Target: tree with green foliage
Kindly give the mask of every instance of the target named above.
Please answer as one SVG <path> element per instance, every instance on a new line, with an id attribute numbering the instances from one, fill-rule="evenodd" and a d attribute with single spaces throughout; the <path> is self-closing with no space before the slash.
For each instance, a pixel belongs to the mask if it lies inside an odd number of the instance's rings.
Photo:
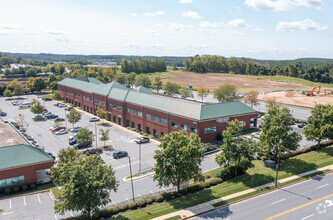
<path id="1" fill-rule="evenodd" d="M 311 111 L 312 115 L 312 116 L 308 118 L 308 125 L 304 127 L 303 132 L 307 139 L 308 140 L 316 141 L 318 146 L 320 146 L 320 142 L 325 138 L 333 139 L 333 106 L 328 104 L 329 105 L 321 105 L 319 104 L 315 106 L 315 108 Z"/>
<path id="2" fill-rule="evenodd" d="M 136 79 L 135 79 L 137 75 L 136 74 L 135 72 L 132 72 L 126 75 L 126 86 L 132 88 L 135 83 Z"/>
<path id="3" fill-rule="evenodd" d="M 25 128 L 29 126 L 29 124 L 25 119 L 24 115 L 22 114 L 18 114 L 18 115 L 15 119 L 15 121 L 20 128 L 21 129 L 27 129 Z"/>
<path id="4" fill-rule="evenodd" d="M 65 211 L 80 211 L 91 219 L 93 214 L 97 213 L 101 207 L 106 205 L 111 202 L 110 195 L 111 191 L 116 191 L 118 187 L 119 183 L 116 179 L 115 174 L 111 166 L 106 165 L 102 158 L 98 155 L 93 155 L 88 157 L 84 156 L 72 148 L 73 149 L 67 151 L 67 149 L 60 153 L 58 165 L 52 168 L 52 176 L 58 184 L 62 185 L 60 192 L 62 200 L 55 202 L 54 208 L 56 213 L 64 214 Z"/>
<path id="5" fill-rule="evenodd" d="M 142 74 L 138 75 L 137 74 L 135 81 L 135 85 L 136 87 L 143 86 L 147 88 L 151 88 L 152 84 L 151 80 L 150 80 L 149 76 Z"/>
<path id="6" fill-rule="evenodd" d="M 168 80 L 168 82 L 164 84 L 163 88 L 167 95 L 174 95 L 179 93 L 180 86 L 175 83 L 169 82 Z"/>
<path id="7" fill-rule="evenodd" d="M 108 112 L 103 110 L 104 109 L 98 109 L 96 112 L 97 116 L 103 119 L 106 119 Z"/>
<path id="8" fill-rule="evenodd" d="M 269 109 L 276 108 L 280 108 L 281 106 L 281 104 L 275 101 L 277 100 L 274 98 L 270 98 L 266 100 L 266 108 Z"/>
<path id="9" fill-rule="evenodd" d="M 152 82 L 152 87 L 155 91 L 156 89 L 156 91 L 158 94 L 159 90 L 161 90 L 163 85 L 161 78 L 162 77 L 156 76 L 154 79 L 153 84 Z"/>
<path id="10" fill-rule="evenodd" d="M 192 90 L 189 88 L 181 88 L 179 91 L 179 93 L 183 99 L 184 97 L 185 99 L 190 97 L 192 98 L 194 97 L 193 94 Z"/>
<path id="11" fill-rule="evenodd" d="M 73 128 L 74 128 L 74 124 L 80 121 L 81 119 L 82 113 L 81 113 L 73 108 L 72 108 L 66 116 L 67 116 L 68 122 L 73 124 Z"/>
<path id="12" fill-rule="evenodd" d="M 201 97 L 202 101 L 202 103 L 205 96 L 206 98 L 209 93 L 209 90 L 205 88 L 201 87 L 199 89 L 198 87 L 197 93 L 199 97 Z"/>
<path id="13" fill-rule="evenodd" d="M 158 150 L 155 151 L 154 159 L 157 161 L 153 169 L 155 172 L 154 178 L 157 179 L 159 187 L 167 186 L 171 185 L 176 187 L 179 193 L 181 184 L 190 180 L 199 181 L 203 180 L 203 176 L 201 174 L 201 170 L 200 166 L 203 159 L 204 153 L 204 149 L 200 143 L 200 139 L 197 135 L 193 134 L 189 135 L 184 131 L 177 132 L 173 132 L 169 134 L 162 137 L 162 140 Z"/>
<path id="14" fill-rule="evenodd" d="M 237 87 L 234 85 L 230 83 L 225 83 L 213 91 L 214 97 L 215 98 L 220 102 L 229 102 L 234 100 L 237 99 L 236 93 L 237 91 Z"/>
<path id="15" fill-rule="evenodd" d="M 250 105 L 252 109 L 253 106 L 257 106 L 259 104 L 258 99 L 258 92 L 253 90 L 251 91 L 250 91 L 247 93 L 246 94 L 244 99 L 244 103 Z"/>
<path id="16" fill-rule="evenodd" d="M 30 109 L 31 112 L 35 114 L 41 114 L 45 108 L 39 101 L 36 101 L 36 103 L 35 101 L 33 105 L 32 103 L 32 107 Z"/>
<path id="17" fill-rule="evenodd" d="M 267 152 L 272 155 L 275 160 L 276 166 L 276 173 L 275 186 L 277 186 L 278 173 L 281 154 L 291 151 L 295 150 L 299 147 L 299 143 L 302 138 L 301 135 L 294 131 L 290 125 L 293 120 L 293 118 L 290 113 L 290 109 L 286 108 L 279 109 L 275 107 L 268 110 L 268 115 L 264 117 L 264 122 L 260 124 L 262 126 L 260 138 L 260 142 L 263 148 L 263 151 Z"/>
<path id="18" fill-rule="evenodd" d="M 46 88 L 46 80 L 45 82 L 44 78 L 38 77 L 34 79 L 33 83 L 33 87 L 32 87 L 34 91 L 38 91 L 39 92 L 44 89 Z"/>
<path id="19" fill-rule="evenodd" d="M 60 92 L 58 91 L 54 91 L 52 95 L 52 98 L 55 100 L 60 100 L 58 101 L 62 100 L 63 100 L 63 99 Z"/>
<path id="20" fill-rule="evenodd" d="M 254 159 L 253 157 L 256 152 L 255 142 L 250 139 L 243 137 L 242 134 L 244 123 L 243 121 L 234 120 L 228 122 L 228 128 L 222 132 L 223 140 L 223 144 L 221 147 L 221 152 L 215 159 L 220 166 L 224 165 L 229 166 L 233 166 L 235 169 L 235 176 L 239 175 L 239 171 L 244 172 L 249 168 L 254 165 L 250 162 Z"/>
<path id="21" fill-rule="evenodd" d="M 105 142 L 109 140 L 110 139 L 109 135 L 110 131 L 110 129 L 105 129 L 107 130 L 100 129 L 99 132 L 100 136 L 99 140 L 104 142 L 104 148 L 105 146 Z"/>
<path id="22" fill-rule="evenodd" d="M 178 69 L 176 63 L 173 63 L 172 65 L 172 69 L 173 71 L 177 71 Z"/>
<path id="23" fill-rule="evenodd" d="M 88 128 L 80 128 L 78 132 L 76 138 L 77 136 L 77 143 L 81 146 L 87 146 L 91 145 L 93 140 L 94 140 L 94 135 L 90 132 Z"/>
<path id="24" fill-rule="evenodd" d="M 57 128 L 58 127 L 62 127 L 63 126 L 63 122 L 61 121 L 55 121 L 53 125 L 53 127 Z"/>
<path id="25" fill-rule="evenodd" d="M 6 89 L 3 94 L 4 96 L 9 97 L 13 95 L 12 91 L 8 89 Z"/>
<path id="26" fill-rule="evenodd" d="M 126 74 L 122 73 L 117 73 L 115 76 L 115 81 L 123 85 L 127 84 L 126 83 Z"/>

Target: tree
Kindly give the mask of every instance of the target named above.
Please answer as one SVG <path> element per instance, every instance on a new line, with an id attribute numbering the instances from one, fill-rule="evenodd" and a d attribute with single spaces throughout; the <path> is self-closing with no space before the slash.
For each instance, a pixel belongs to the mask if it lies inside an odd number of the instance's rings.
<path id="1" fill-rule="evenodd" d="M 132 72 L 126 75 L 126 86 L 131 88 L 135 84 L 135 80 L 136 76 L 137 76 L 135 72 Z"/>
<path id="2" fill-rule="evenodd" d="M 235 166 L 235 176 L 237 176 L 239 167 L 244 173 L 248 168 L 253 166 L 251 162 L 255 153 L 256 153 L 255 143 L 251 140 L 247 138 L 242 137 L 243 121 L 234 120 L 228 122 L 228 126 L 226 130 L 222 132 L 223 140 L 223 144 L 221 147 L 221 153 L 217 156 L 215 160 L 220 166 L 224 165 L 231 166 Z"/>
<path id="3" fill-rule="evenodd" d="M 246 95 L 244 99 L 244 103 L 250 105 L 252 109 L 253 106 L 257 106 L 259 104 L 258 101 L 258 92 L 251 90 L 253 91 L 249 91 Z"/>
<path id="4" fill-rule="evenodd" d="M 54 91 L 52 97 L 54 100 L 62 100 L 63 99 L 60 92 L 58 91 Z"/>
<path id="5" fill-rule="evenodd" d="M 18 83 L 14 85 L 14 92 L 13 90 L 14 94 L 15 95 L 22 95 L 23 94 L 23 90 L 24 88 L 22 84 L 20 83 Z"/>
<path id="6" fill-rule="evenodd" d="M 81 128 L 78 132 L 76 138 L 77 136 L 77 143 L 81 146 L 87 146 L 91 145 L 91 144 L 94 139 L 94 135 L 88 130 L 90 129 L 85 128 Z"/>
<path id="7" fill-rule="evenodd" d="M 149 76 L 142 74 L 138 75 L 137 74 L 135 81 L 135 85 L 136 87 L 141 86 L 143 86 L 147 88 L 151 88 L 152 83 L 149 77 Z"/>
<path id="8" fill-rule="evenodd" d="M 159 146 L 160 149 L 156 150 L 156 154 L 154 156 L 156 163 L 154 169 L 155 173 L 154 178 L 158 180 L 159 187 L 171 185 L 177 187 L 177 191 L 179 192 L 181 183 L 183 183 L 192 179 L 195 181 L 203 180 L 201 173 L 200 165 L 203 159 L 204 149 L 200 143 L 200 138 L 196 135 L 192 133 L 189 137 L 185 131 L 181 131 L 177 132 L 172 132 L 171 134 L 163 136 L 161 144 Z"/>
<path id="9" fill-rule="evenodd" d="M 178 69 L 176 63 L 173 63 L 172 65 L 172 69 L 173 71 L 177 71 Z"/>
<path id="10" fill-rule="evenodd" d="M 41 114 L 45 108 L 39 101 L 38 101 L 34 103 L 31 108 L 30 111 L 35 114 Z"/>
<path id="11" fill-rule="evenodd" d="M 82 113 L 79 112 L 73 108 L 74 109 L 71 109 L 69 113 L 66 115 L 68 120 L 68 122 L 73 124 L 73 128 L 74 128 L 74 124 L 80 121 L 81 119 Z"/>
<path id="12" fill-rule="evenodd" d="M 117 73 L 115 77 L 115 81 L 123 85 L 127 84 L 126 83 L 126 75 L 123 73 Z"/>
<path id="13" fill-rule="evenodd" d="M 173 95 L 179 93 L 180 86 L 175 83 L 167 82 L 163 87 L 163 88 L 165 91 L 167 95 Z"/>
<path id="14" fill-rule="evenodd" d="M 55 121 L 53 125 L 53 127 L 62 127 L 63 126 L 63 122 L 59 121 Z"/>
<path id="15" fill-rule="evenodd" d="M 160 77 L 156 76 L 154 79 L 154 81 L 152 85 L 152 87 L 155 91 L 156 89 L 157 94 L 159 91 L 160 90 L 161 90 L 163 85 L 162 81 Z"/>
<path id="16" fill-rule="evenodd" d="M 99 155 L 93 155 L 88 157 L 84 156 L 79 156 L 79 152 L 71 150 L 64 156 L 65 162 L 60 159 L 57 166 L 52 168 L 52 177 L 56 177 L 55 180 L 62 185 L 60 192 L 62 200 L 56 202 L 54 208 L 56 213 L 64 214 L 65 211 L 80 211 L 84 214 L 87 214 L 90 220 L 92 215 L 98 212 L 99 208 L 106 205 L 111 202 L 110 195 L 111 191 L 116 191 L 119 184 L 115 177 L 115 173 L 111 166 L 107 166 L 103 160 Z"/>
<path id="17" fill-rule="evenodd" d="M 295 133 L 289 123 L 294 120 L 293 119 L 288 108 L 279 109 L 275 107 L 268 110 L 268 115 L 264 118 L 264 122 L 261 124 L 262 128 L 260 138 L 259 138 L 264 151 L 268 152 L 268 153 L 273 155 L 276 163 L 276 173 L 275 186 L 277 186 L 277 182 L 278 174 L 280 159 L 281 154 L 290 151 L 296 150 L 299 146 L 299 142 L 302 138 L 301 135 L 296 132 Z"/>
<path id="18" fill-rule="evenodd" d="M 34 91 L 38 91 L 40 92 L 41 90 L 46 88 L 46 83 L 44 79 L 40 77 L 38 77 L 34 79 L 33 83 L 33 87 L 32 87 Z"/>
<path id="19" fill-rule="evenodd" d="M 314 109 L 311 111 L 312 115 L 308 120 L 308 126 L 304 126 L 303 132 L 307 139 L 316 141 L 318 146 L 320 146 L 320 142 L 325 138 L 333 139 L 333 106 L 331 105 L 316 105 Z"/>
<path id="20" fill-rule="evenodd" d="M 13 95 L 12 91 L 8 89 L 6 89 L 3 94 L 4 96 L 9 97 Z"/>
<path id="21" fill-rule="evenodd" d="M 191 89 L 187 88 L 182 88 L 179 90 L 179 94 L 184 98 L 192 97 L 193 99 L 193 93 Z"/>
<path id="22" fill-rule="evenodd" d="M 205 96 L 206 98 L 209 93 L 209 90 L 205 88 L 201 87 L 202 88 L 198 88 L 197 93 L 199 97 L 201 97 L 203 103 L 203 99 Z"/>
<path id="23" fill-rule="evenodd" d="M 281 106 L 281 104 L 277 103 L 275 98 L 269 98 L 268 100 L 267 98 L 266 104 L 266 108 L 269 109 L 276 108 L 280 108 Z"/>
<path id="24" fill-rule="evenodd" d="M 101 135 L 99 139 L 99 140 L 104 142 L 104 148 L 105 146 L 105 141 L 108 141 L 110 139 L 109 135 L 110 129 L 105 129 L 107 130 L 100 129 L 99 132 L 100 136 Z"/>
<path id="25" fill-rule="evenodd" d="M 98 109 L 96 112 L 97 116 L 103 119 L 106 119 L 108 112 L 101 109 Z"/>
<path id="26" fill-rule="evenodd" d="M 229 83 L 225 83 L 213 91 L 214 97 L 215 98 L 220 102 L 229 102 L 234 100 L 238 98 L 236 97 L 237 87 L 234 85 Z"/>
<path id="27" fill-rule="evenodd" d="M 16 123 L 19 125 L 20 129 L 24 129 L 29 126 L 29 123 L 25 121 L 25 118 L 23 114 L 18 114 L 18 115 L 15 119 Z"/>

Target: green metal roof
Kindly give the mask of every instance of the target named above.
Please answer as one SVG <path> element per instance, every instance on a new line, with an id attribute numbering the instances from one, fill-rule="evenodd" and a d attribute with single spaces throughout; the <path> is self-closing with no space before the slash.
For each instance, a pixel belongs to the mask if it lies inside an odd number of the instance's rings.
<path id="1" fill-rule="evenodd" d="M 17 167 L 33 164 L 41 163 L 43 162 L 54 161 L 51 157 L 41 150 L 37 148 L 27 145 L 21 144 L 19 145 L 15 145 L 0 147 L 0 170 Z"/>
<path id="2" fill-rule="evenodd" d="M 256 111 L 241 102 L 233 102 L 210 104 L 169 97 L 155 94 L 150 90 L 142 86 L 138 87 L 137 90 L 132 90 L 116 82 L 112 82 L 107 84 L 97 84 L 81 81 L 74 78 L 67 78 L 59 82 L 59 84 L 92 93 L 103 95 L 109 98 L 138 105 L 173 114 L 197 120 L 206 120 L 216 118 L 239 115 L 254 113 L 256 113 Z"/>

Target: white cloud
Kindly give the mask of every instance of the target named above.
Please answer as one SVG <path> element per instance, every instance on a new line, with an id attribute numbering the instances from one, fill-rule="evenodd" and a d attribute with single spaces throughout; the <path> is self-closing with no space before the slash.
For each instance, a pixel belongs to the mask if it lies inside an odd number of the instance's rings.
<path id="1" fill-rule="evenodd" d="M 285 31 L 289 32 L 294 31 L 304 31 L 313 30 L 317 31 L 324 30 L 328 29 L 328 27 L 319 23 L 317 23 L 308 18 L 307 19 L 299 21 L 287 22 L 278 22 L 276 29 L 278 31 Z"/>
<path id="2" fill-rule="evenodd" d="M 184 4 L 191 4 L 192 2 L 192 0 L 180 0 L 179 3 Z"/>
<path id="3" fill-rule="evenodd" d="M 169 26 L 169 30 L 174 31 L 184 31 L 185 27 L 183 24 L 177 23 L 170 23 Z"/>
<path id="4" fill-rule="evenodd" d="M 56 30 L 45 30 L 45 32 L 52 35 L 56 35 L 61 36 L 68 35 L 68 33 L 62 31 Z"/>
<path id="5" fill-rule="evenodd" d="M 243 19 L 239 18 L 237 19 L 235 19 L 228 22 L 228 25 L 232 27 L 247 27 L 247 25 L 245 21 Z"/>
<path id="6" fill-rule="evenodd" d="M 149 17 L 155 17 L 159 15 L 164 15 L 166 14 L 162 11 L 159 11 L 155 12 L 147 12 L 143 14 L 144 16 Z"/>
<path id="7" fill-rule="evenodd" d="M 185 17 L 191 18 L 194 19 L 200 19 L 203 17 L 201 16 L 196 12 L 192 11 L 186 11 L 185 13 L 184 11 L 182 15 Z"/>
<path id="8" fill-rule="evenodd" d="M 23 28 L 22 26 L 9 23 L 4 23 L 6 24 L 1 24 L 0 27 L 1 29 L 12 30 L 22 29 Z"/>
<path id="9" fill-rule="evenodd" d="M 251 29 L 254 31 L 261 32 L 265 31 L 264 30 L 264 29 L 258 27 L 256 28 Z"/>
<path id="10" fill-rule="evenodd" d="M 289 10 L 294 7 L 304 7 L 321 9 L 322 5 L 323 5 L 322 0 L 275 0 L 277 1 L 269 0 L 246 0 L 245 3 L 247 6 L 252 8 L 258 11 L 284 11 Z"/>
<path id="11" fill-rule="evenodd" d="M 137 13 L 132 13 L 131 16 L 135 17 L 136 15 L 137 17 Z"/>
<path id="12" fill-rule="evenodd" d="M 207 21 L 206 21 L 199 23 L 199 27 L 202 28 L 217 28 L 223 25 L 223 22 L 217 23 L 211 23 Z"/>
<path id="13" fill-rule="evenodd" d="M 157 23 L 153 24 L 153 27 L 156 28 L 163 28 L 164 26 L 164 25 Z"/>

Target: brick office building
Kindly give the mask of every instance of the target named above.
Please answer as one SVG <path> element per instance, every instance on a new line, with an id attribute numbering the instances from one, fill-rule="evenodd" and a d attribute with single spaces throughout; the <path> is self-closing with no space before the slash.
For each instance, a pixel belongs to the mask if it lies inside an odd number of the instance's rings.
<path id="1" fill-rule="evenodd" d="M 105 84 L 93 78 L 66 78 L 58 83 L 58 89 L 63 97 L 64 101 L 79 107 L 85 111 L 90 113 L 95 114 L 98 109 L 102 109 L 108 112 L 107 119 L 126 127 L 132 127 L 152 135 L 157 138 L 175 131 L 184 130 L 188 133 L 194 133 L 201 137 L 202 142 L 213 142 L 217 137 L 227 126 L 227 121 L 237 119 L 244 122 L 244 129 L 250 128 L 250 122 L 253 121 L 255 127 L 257 123 L 257 112 L 241 102 L 233 102 L 210 104 L 176 98 L 155 94 L 148 89 L 141 86 L 134 90 L 128 88 L 116 82 Z"/>

